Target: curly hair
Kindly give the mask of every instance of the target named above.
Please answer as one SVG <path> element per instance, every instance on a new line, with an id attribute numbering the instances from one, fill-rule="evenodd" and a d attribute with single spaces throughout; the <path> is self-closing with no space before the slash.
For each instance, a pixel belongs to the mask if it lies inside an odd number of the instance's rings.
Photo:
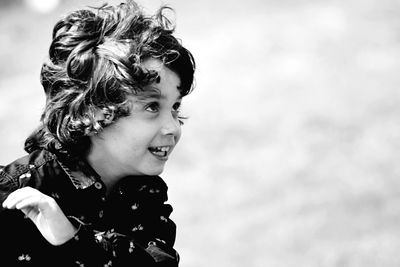
<path id="1" fill-rule="evenodd" d="M 71 155 L 80 155 L 90 149 L 90 141 L 89 136 L 95 134 L 121 117 L 129 115 L 129 108 L 127 97 L 143 92 L 145 86 L 158 81 L 158 73 L 153 70 L 148 70 L 141 65 L 146 58 L 155 58 L 160 60 L 180 77 L 181 83 L 178 89 L 182 97 L 190 93 L 193 88 L 195 62 L 191 53 L 172 35 L 176 26 L 165 16 L 165 11 L 174 11 L 168 7 L 161 7 L 154 16 L 146 16 L 138 5 L 133 0 L 116 6 L 104 5 L 100 7 L 74 11 L 56 23 L 53 30 L 52 41 L 49 51 L 49 61 L 43 64 L 41 72 L 41 82 L 46 94 L 46 105 L 41 117 L 41 125 L 25 140 L 25 149 L 28 153 L 39 148 L 44 148 L 55 153 Z M 96 116 L 99 110 L 104 114 L 104 119 L 99 120 Z"/>

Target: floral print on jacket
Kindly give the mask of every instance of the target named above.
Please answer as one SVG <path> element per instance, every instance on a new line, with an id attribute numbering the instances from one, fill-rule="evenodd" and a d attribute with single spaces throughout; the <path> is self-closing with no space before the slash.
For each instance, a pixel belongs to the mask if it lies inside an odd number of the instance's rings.
<path id="1" fill-rule="evenodd" d="M 78 231 L 74 238 L 59 246 L 54 246 L 47 242 L 29 219 L 25 218 L 23 212 L 16 210 L 7 210 L 0 207 L 1 251 L 1 259 L 5 266 L 136 266 L 178 266 L 179 254 L 173 249 L 176 233 L 176 227 L 174 223 L 169 217 L 173 208 L 167 203 L 167 185 L 159 176 L 130 176 L 122 179 L 111 193 L 107 195 L 105 185 L 91 167 L 84 161 L 77 158 L 63 158 L 44 150 L 37 150 L 21 158 L 6 166 L 0 167 L 0 203 L 4 201 L 10 193 L 19 188 L 27 186 L 33 187 L 54 198 L 63 211 L 73 224 L 77 227 Z"/>

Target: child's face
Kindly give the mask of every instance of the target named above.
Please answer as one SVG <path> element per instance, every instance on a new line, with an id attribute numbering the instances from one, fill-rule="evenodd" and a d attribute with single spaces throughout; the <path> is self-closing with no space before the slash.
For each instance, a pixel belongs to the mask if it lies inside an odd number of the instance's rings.
<path id="1" fill-rule="evenodd" d="M 103 164 L 114 177 L 120 177 L 128 175 L 157 175 L 162 172 L 168 157 L 179 140 L 181 135 L 181 128 L 178 116 L 178 113 L 181 101 L 181 97 L 177 88 L 180 83 L 180 78 L 173 72 L 162 64 L 161 61 L 154 59 L 148 59 L 143 64 L 146 68 L 155 70 L 159 73 L 160 79 L 160 83 L 154 83 L 145 88 L 146 92 L 150 92 L 154 91 L 154 94 L 149 93 L 142 97 L 138 96 L 129 96 L 128 98 L 131 103 L 131 114 L 127 117 L 123 117 L 119 119 L 113 124 L 107 127 L 97 135 L 91 137 L 92 145 L 89 157 L 97 163 Z"/>

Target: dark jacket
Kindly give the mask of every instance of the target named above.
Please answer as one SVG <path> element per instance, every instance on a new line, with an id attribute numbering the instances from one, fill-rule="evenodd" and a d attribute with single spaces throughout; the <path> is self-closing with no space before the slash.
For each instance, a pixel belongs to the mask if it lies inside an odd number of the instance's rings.
<path id="1" fill-rule="evenodd" d="M 0 204 L 4 201 L 11 192 L 19 188 L 27 186 L 33 187 L 54 198 L 65 214 L 79 230 L 75 237 L 60 246 L 53 246 L 45 240 L 31 220 L 24 217 L 23 213 L 18 210 L 7 210 L 0 207 L 0 227 L 1 231 L 0 244 L 0 266 L 149 266 L 178 266 L 179 256 L 173 248 L 175 240 L 176 225 L 168 218 L 173 208 L 165 203 L 167 199 L 167 186 L 159 176 L 133 176 L 122 179 L 111 193 L 106 196 L 106 187 L 92 168 L 84 161 L 77 158 L 63 158 L 44 150 L 36 150 L 6 166 L 0 167 Z"/>

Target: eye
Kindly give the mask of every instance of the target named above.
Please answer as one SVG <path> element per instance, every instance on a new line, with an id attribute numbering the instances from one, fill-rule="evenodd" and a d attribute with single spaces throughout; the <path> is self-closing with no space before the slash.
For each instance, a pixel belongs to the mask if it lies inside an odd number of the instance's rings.
<path id="1" fill-rule="evenodd" d="M 188 118 L 185 117 L 180 115 L 181 111 L 181 104 L 182 103 L 178 102 L 173 105 L 173 114 L 174 118 L 178 119 L 178 120 L 180 124 L 180 125 L 184 125 L 184 120 Z"/>
<path id="2" fill-rule="evenodd" d="M 177 102 L 173 105 L 173 109 L 174 111 L 179 113 L 180 111 L 181 103 L 179 102 Z"/>
<path id="3" fill-rule="evenodd" d="M 150 112 L 155 113 L 159 111 L 159 107 L 160 107 L 158 102 L 152 102 L 148 104 L 145 108 L 145 110 Z"/>

